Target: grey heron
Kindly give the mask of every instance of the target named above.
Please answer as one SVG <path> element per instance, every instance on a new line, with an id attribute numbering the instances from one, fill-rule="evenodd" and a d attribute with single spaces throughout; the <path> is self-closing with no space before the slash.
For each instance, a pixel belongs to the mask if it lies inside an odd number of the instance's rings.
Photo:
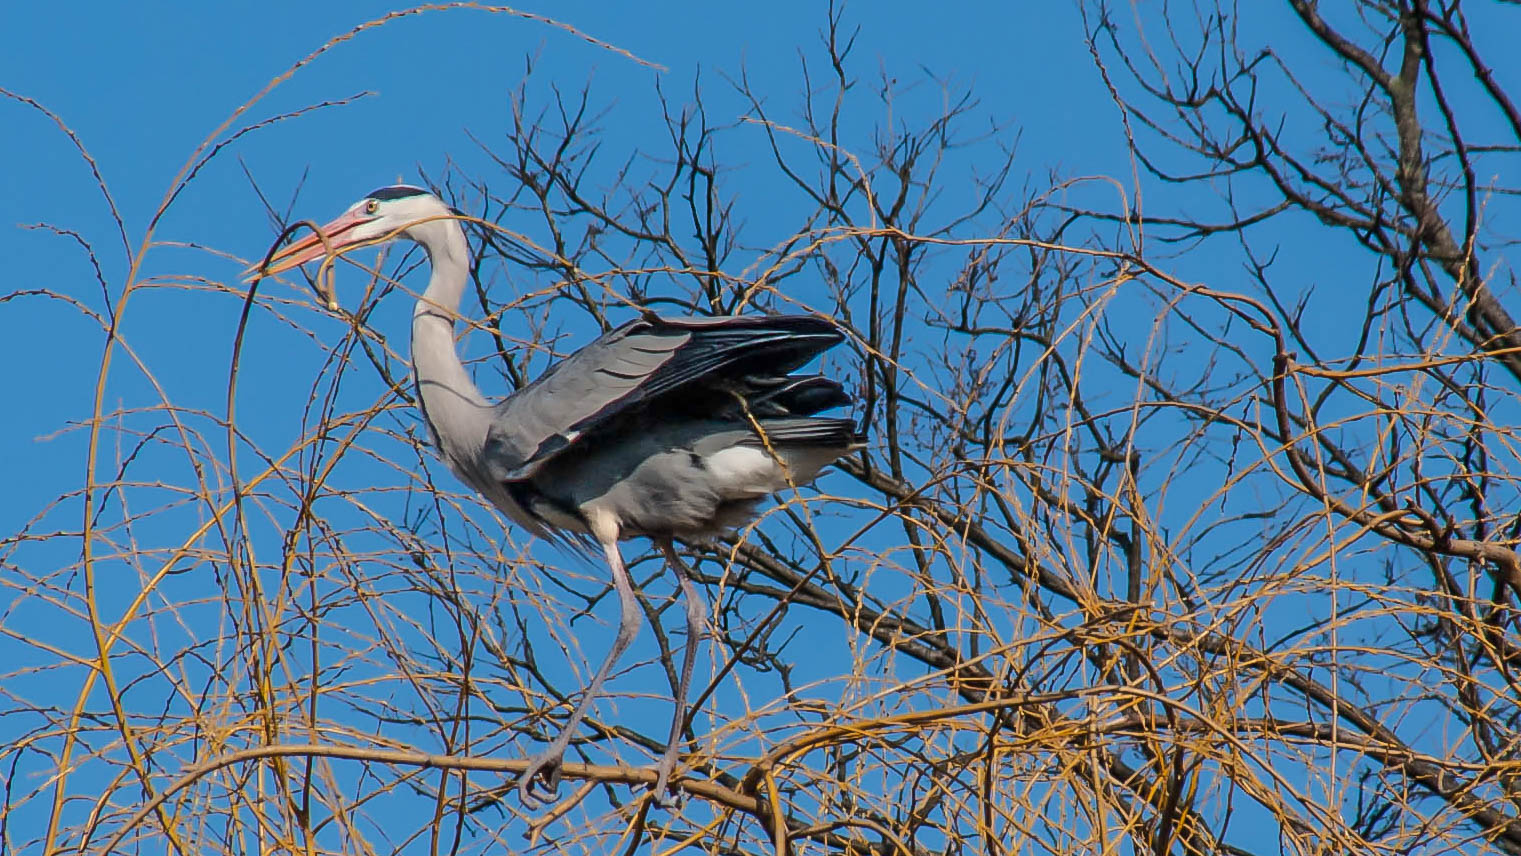
<path id="1" fill-rule="evenodd" d="M 517 786 L 525 807 L 555 799 L 565 748 L 615 664 L 642 626 L 641 612 L 617 542 L 642 535 L 656 543 L 678 578 L 686 609 L 687 635 L 669 740 L 659 763 L 654 795 L 664 803 L 683 724 L 687 692 L 707 607 L 674 549 L 673 538 L 704 538 L 753 520 L 759 503 L 782 489 L 812 481 L 822 469 L 863 442 L 852 419 L 815 415 L 851 402 L 840 383 L 824 376 L 791 374 L 845 337 L 834 322 L 814 316 L 659 317 L 649 312 L 610 331 L 550 367 L 539 378 L 494 404 L 477 388 L 455 350 L 455 324 L 470 265 L 468 244 L 455 212 L 429 190 L 405 185 L 380 188 L 349 207 L 342 215 L 245 272 L 249 277 L 278 273 L 350 248 L 407 238 L 422 246 L 431 262 L 431 277 L 414 310 L 410 339 L 416 399 L 439 456 L 462 482 L 477 491 L 526 531 L 602 549 L 619 599 L 621 620 L 611 648 L 555 740 L 530 760 Z"/>

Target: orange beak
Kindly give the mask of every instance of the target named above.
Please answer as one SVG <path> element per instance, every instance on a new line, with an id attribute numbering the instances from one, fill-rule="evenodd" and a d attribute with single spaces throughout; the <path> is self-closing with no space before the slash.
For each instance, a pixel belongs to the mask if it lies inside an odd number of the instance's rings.
<path id="1" fill-rule="evenodd" d="M 243 281 L 249 281 L 261 276 L 271 276 L 319 259 L 359 242 L 350 234 L 354 228 L 371 218 L 358 212 L 349 212 L 324 225 L 315 233 L 308 230 L 304 236 L 276 252 L 264 262 L 252 265 L 243 272 Z M 333 296 L 319 285 L 319 291 L 326 300 L 329 309 L 336 311 L 337 303 Z"/>

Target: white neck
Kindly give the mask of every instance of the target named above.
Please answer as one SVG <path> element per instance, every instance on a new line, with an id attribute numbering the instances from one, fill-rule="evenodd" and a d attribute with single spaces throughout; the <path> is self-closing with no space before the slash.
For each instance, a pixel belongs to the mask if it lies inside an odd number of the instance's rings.
<path id="1" fill-rule="evenodd" d="M 464 471 L 479 457 L 490 421 L 491 406 L 473 382 L 461 362 L 455 348 L 454 323 L 469 271 L 468 247 L 460 227 L 450 220 L 436 220 L 413 227 L 408 233 L 427 250 L 433 270 L 429 285 L 414 309 L 411 347 L 417 392 L 443 459 L 456 473 L 469 480 Z"/>

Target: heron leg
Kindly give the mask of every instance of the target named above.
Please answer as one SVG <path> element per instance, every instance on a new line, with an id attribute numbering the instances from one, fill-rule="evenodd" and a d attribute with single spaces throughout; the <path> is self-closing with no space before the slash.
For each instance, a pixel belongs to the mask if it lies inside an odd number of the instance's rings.
<path id="1" fill-rule="evenodd" d="M 667 562 L 676 574 L 682 591 L 687 621 L 687 632 L 682 664 L 675 696 L 675 708 L 668 741 L 657 770 L 658 774 L 654 792 L 658 803 L 667 807 L 674 802 L 667 797 L 668 780 L 673 771 L 686 719 L 687 698 L 698 646 L 705 635 L 704 624 L 707 607 L 706 601 L 693 584 L 689 568 L 680 560 L 670 539 L 663 539 L 658 542 Z"/>
<path id="2" fill-rule="evenodd" d="M 617 545 L 617 527 L 603 519 L 593 521 L 593 532 L 604 549 L 620 602 L 620 622 L 618 631 L 610 650 L 560 733 L 549 746 L 532 757 L 518 782 L 520 800 L 525 807 L 531 810 L 554 801 L 560 778 L 563 755 L 571 739 L 616 662 L 637 635 L 642 623 L 642 617 L 628 573 Z"/>

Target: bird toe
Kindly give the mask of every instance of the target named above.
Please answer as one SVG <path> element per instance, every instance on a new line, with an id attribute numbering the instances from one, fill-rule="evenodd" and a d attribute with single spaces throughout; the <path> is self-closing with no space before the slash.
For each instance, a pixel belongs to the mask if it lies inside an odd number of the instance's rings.
<path id="1" fill-rule="evenodd" d="M 561 756 L 557 753 L 545 753 L 532 757 L 517 783 L 521 805 L 530 810 L 534 810 L 553 803 L 558 797 L 558 788 L 562 773 Z"/>

